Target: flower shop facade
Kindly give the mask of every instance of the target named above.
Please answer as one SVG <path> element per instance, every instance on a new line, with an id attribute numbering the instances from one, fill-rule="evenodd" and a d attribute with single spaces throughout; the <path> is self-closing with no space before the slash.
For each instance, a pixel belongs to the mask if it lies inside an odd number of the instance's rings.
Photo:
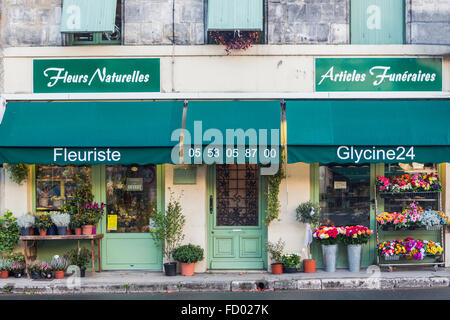
<path id="1" fill-rule="evenodd" d="M 219 47 L 161 47 L 127 47 L 101 48 L 7 48 L 4 52 L 4 113 L 0 127 L 2 163 L 29 163 L 29 175 L 25 183 L 18 185 L 6 177 L 3 189 L 3 206 L 19 216 L 29 212 L 57 210 L 77 188 L 75 176 L 82 176 L 84 182 L 90 184 L 97 202 L 106 204 L 105 214 L 96 228 L 106 236 L 102 241 L 102 266 L 103 270 L 126 269 L 162 270 L 163 254 L 154 244 L 150 234 L 152 212 L 166 208 L 171 196 L 179 199 L 186 218 L 184 242 L 197 244 L 205 249 L 205 259 L 196 265 L 196 271 L 238 269 L 269 269 L 271 261 L 265 249 L 265 241 L 285 240 L 285 253 L 296 253 L 306 259 L 309 234 L 306 224 L 296 221 L 296 209 L 300 203 L 311 200 L 321 205 L 324 225 L 363 225 L 375 230 L 377 213 L 401 211 L 412 202 L 384 198 L 377 193 L 377 176 L 387 177 L 408 174 L 411 179 L 418 172 L 439 178 L 441 188 L 422 203 L 424 210 L 449 210 L 448 182 L 450 155 L 448 86 L 450 82 L 445 46 L 341 46 L 325 56 L 322 46 L 269 46 L 260 46 L 229 56 Z M 410 69 L 395 72 L 400 75 L 397 86 L 371 90 L 362 78 L 368 71 L 348 68 L 345 63 L 373 65 L 373 62 L 391 63 L 393 69 L 409 64 Z M 257 132 L 256 144 L 248 141 L 248 135 L 238 142 L 244 149 L 244 156 L 223 151 L 221 158 L 226 165 L 215 164 L 214 150 L 203 152 L 212 141 L 210 128 L 226 137 L 227 129 Z M 260 169 L 267 167 L 269 158 L 284 165 L 286 176 L 279 185 L 280 215 L 266 225 L 269 179 Z M 377 241 L 387 240 L 374 234 L 364 247 L 362 264 L 366 267 L 377 263 Z M 39 243 L 39 254 L 44 258 L 63 252 L 73 243 Z M 419 229 L 414 237 L 441 242 L 441 234 Z M 319 268 L 323 266 L 321 248 L 314 242 L 311 249 Z M 347 267 L 345 250 L 341 249 L 337 267 Z M 230 205 L 230 189 L 235 197 L 245 200 Z M 410 80 L 400 81 L 405 71 L 416 76 Z M 381 68 L 378 73 L 387 83 L 389 75 Z M 422 122 L 428 124 L 426 133 L 417 127 Z M 330 72 L 331 58 L 340 60 Z M 177 148 L 182 144 L 184 152 L 180 157 Z M 372 61 L 375 49 L 380 60 Z"/>

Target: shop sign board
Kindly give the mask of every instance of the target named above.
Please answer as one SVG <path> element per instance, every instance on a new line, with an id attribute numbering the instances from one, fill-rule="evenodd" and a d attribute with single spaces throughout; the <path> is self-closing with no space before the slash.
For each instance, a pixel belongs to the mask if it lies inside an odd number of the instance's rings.
<path id="1" fill-rule="evenodd" d="M 429 91 L 442 91 L 442 58 L 315 58 L 315 90 L 320 91 Z"/>
<path id="2" fill-rule="evenodd" d="M 33 93 L 85 93 L 118 92 L 160 92 L 160 58 L 125 58 L 123 59 L 37 59 L 33 60 Z"/>

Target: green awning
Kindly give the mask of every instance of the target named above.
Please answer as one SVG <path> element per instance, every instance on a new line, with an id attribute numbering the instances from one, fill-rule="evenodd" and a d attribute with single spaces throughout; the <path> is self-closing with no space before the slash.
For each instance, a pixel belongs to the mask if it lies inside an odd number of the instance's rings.
<path id="1" fill-rule="evenodd" d="M 302 162 L 310 163 L 314 162 L 329 163 L 373 163 L 377 162 L 388 163 L 431 162 L 435 163 L 450 162 L 450 100 L 323 100 L 289 101 L 286 104 L 287 132 L 287 151 L 289 163 Z"/>
<path id="2" fill-rule="evenodd" d="M 280 101 L 189 101 L 187 108 L 186 129 L 187 133 L 184 137 L 184 163 L 278 163 L 279 158 L 281 106 Z"/>
<path id="3" fill-rule="evenodd" d="M 149 164 L 172 163 L 171 156 L 172 148 L 180 141 L 171 138 L 173 131 L 181 127 L 183 102 L 170 101 L 168 102 L 8 102 L 0 128 L 0 162 L 5 163 L 72 164 Z"/>

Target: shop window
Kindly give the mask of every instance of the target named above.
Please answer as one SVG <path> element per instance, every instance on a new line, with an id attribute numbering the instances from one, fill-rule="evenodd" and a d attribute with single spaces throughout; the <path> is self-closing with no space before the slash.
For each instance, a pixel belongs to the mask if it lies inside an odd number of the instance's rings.
<path id="1" fill-rule="evenodd" d="M 69 45 L 120 45 L 122 42 L 122 0 L 117 0 L 115 20 L 114 32 L 87 32 L 73 33 L 69 33 L 68 36 Z"/>
<path id="2" fill-rule="evenodd" d="M 322 224 L 339 226 L 350 225 L 361 225 L 369 227 L 370 221 L 370 164 L 362 165 L 320 165 L 319 170 L 319 198 L 322 215 Z"/>
<path id="3" fill-rule="evenodd" d="M 143 233 L 149 231 L 150 219 L 157 209 L 157 188 L 156 165 L 146 165 L 142 166 L 136 165 L 119 165 L 115 166 L 106 166 L 106 205 L 108 217 L 107 228 L 107 232 L 130 233 Z"/>
<path id="4" fill-rule="evenodd" d="M 350 24 L 351 44 L 404 44 L 404 0 L 351 0 Z"/>
<path id="5" fill-rule="evenodd" d="M 37 211 L 58 211 L 73 196 L 76 189 L 86 184 L 92 186 L 91 173 L 91 167 L 87 166 L 67 166 L 45 165 L 36 165 L 36 202 L 35 206 Z"/>
<path id="6" fill-rule="evenodd" d="M 384 197 L 384 209 L 388 212 L 400 212 L 413 201 L 417 202 L 423 209 L 439 210 L 439 193 L 433 192 L 421 192 L 407 193 L 402 192 L 396 194 L 395 197 Z M 406 164 L 398 163 L 393 164 L 386 164 L 384 177 L 403 176 L 405 180 L 415 175 L 419 174 L 423 176 L 425 174 L 433 174 L 438 175 L 438 164 L 427 163 L 423 164 L 417 163 Z"/>

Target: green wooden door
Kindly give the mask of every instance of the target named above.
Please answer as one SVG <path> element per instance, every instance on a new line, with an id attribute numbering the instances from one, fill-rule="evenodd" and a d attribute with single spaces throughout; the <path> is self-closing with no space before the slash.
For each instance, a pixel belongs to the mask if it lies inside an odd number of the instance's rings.
<path id="1" fill-rule="evenodd" d="M 375 218 L 374 187 L 376 175 L 380 169 L 380 165 L 376 164 L 369 164 L 358 166 L 353 165 L 349 166 L 342 165 L 330 166 L 320 166 L 316 163 L 311 165 L 311 199 L 315 202 L 319 202 L 322 210 L 322 223 L 329 225 L 343 226 L 348 225 L 363 225 L 375 230 Z M 361 266 L 366 267 L 376 263 L 376 238 L 374 234 L 368 243 L 363 246 Z M 348 268 L 347 248 L 343 245 L 339 245 L 338 250 L 338 255 L 337 268 Z M 314 242 L 312 243 L 311 250 L 314 259 L 317 259 L 317 265 L 320 269 L 324 266 L 321 246 Z"/>
<path id="2" fill-rule="evenodd" d="M 218 165 L 208 167 L 208 206 L 207 210 L 208 222 L 208 251 L 207 256 L 209 269 L 265 269 L 267 265 L 267 255 L 264 249 L 267 229 L 263 223 L 265 200 L 263 195 L 267 185 L 264 178 L 259 175 L 259 167 L 255 165 Z"/>
<path id="3" fill-rule="evenodd" d="M 150 214 L 156 210 L 163 210 L 164 191 L 164 168 L 160 166 L 148 166 L 97 166 L 93 172 L 94 188 L 97 200 L 107 204 L 107 209 L 104 217 L 100 223 L 101 231 L 105 236 L 102 242 L 102 269 L 107 270 L 162 270 L 162 251 L 155 246 L 148 229 Z M 109 230 L 114 224 L 108 225 L 108 214 L 116 215 L 118 221 L 116 230 Z"/>

